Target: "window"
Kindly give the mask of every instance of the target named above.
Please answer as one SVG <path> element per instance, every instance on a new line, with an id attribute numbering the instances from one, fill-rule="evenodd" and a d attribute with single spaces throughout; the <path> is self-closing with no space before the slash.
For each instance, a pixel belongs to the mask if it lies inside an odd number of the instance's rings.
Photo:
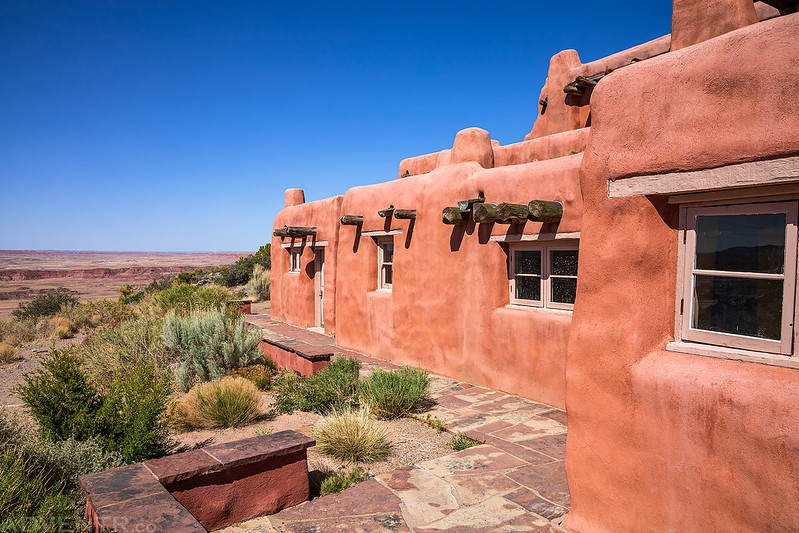
<path id="1" fill-rule="evenodd" d="M 377 240 L 378 248 L 378 288 L 383 289 L 390 290 L 392 286 L 393 276 L 393 255 L 394 249 L 393 238 L 386 238 Z"/>
<path id="2" fill-rule="evenodd" d="M 776 354 L 791 355 L 793 350 L 794 294 L 796 282 L 797 230 L 797 202 L 775 202 L 769 203 L 684 208 L 684 234 L 682 243 L 685 263 L 681 281 L 683 286 L 678 311 L 682 340 Z"/>
<path id="3" fill-rule="evenodd" d="M 510 246 L 510 302 L 514 304 L 557 309 L 572 310 L 576 295 L 578 252 L 578 243 L 573 242 L 531 243 L 514 244 Z"/>
<path id="4" fill-rule="evenodd" d="M 290 255 L 290 272 L 301 272 L 301 265 L 302 247 L 293 247 L 289 249 Z"/>

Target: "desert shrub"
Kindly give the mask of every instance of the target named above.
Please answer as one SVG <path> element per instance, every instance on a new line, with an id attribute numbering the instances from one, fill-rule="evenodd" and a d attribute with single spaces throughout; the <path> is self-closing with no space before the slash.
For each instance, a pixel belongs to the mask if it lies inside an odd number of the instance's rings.
<path id="1" fill-rule="evenodd" d="M 389 447 L 385 431 L 369 418 L 368 411 L 364 409 L 356 410 L 339 410 L 333 409 L 327 416 L 315 424 L 313 430 L 313 435 L 317 442 L 317 447 L 319 451 L 342 461 L 357 462 L 373 462 L 385 458 L 389 453 Z"/>
<path id="2" fill-rule="evenodd" d="M 196 283 L 205 273 L 202 268 L 198 268 L 192 271 L 185 271 L 178 274 L 175 279 L 178 283 L 191 284 Z"/>
<path id="3" fill-rule="evenodd" d="M 170 364 L 175 361 L 175 355 L 168 350 L 162 339 L 164 319 L 143 317 L 124 322 L 117 326 L 109 327 L 86 339 L 78 349 L 83 367 L 97 387 L 105 391 L 115 375 L 129 373 L 134 369 L 148 364 L 159 374 L 165 372 Z"/>
<path id="4" fill-rule="evenodd" d="M 20 338 L 15 335 L 12 334 L 2 338 L 2 342 L 11 346 L 15 347 L 19 346 L 22 342 Z"/>
<path id="5" fill-rule="evenodd" d="M 250 381 L 241 377 L 229 376 L 221 380 L 197 384 L 185 396 L 174 402 L 170 407 L 169 417 L 171 422 L 176 428 L 187 430 L 198 428 L 225 427 L 238 427 L 248 424 L 260 414 L 261 394 L 257 387 Z"/>
<path id="6" fill-rule="evenodd" d="M 149 365 L 141 365 L 127 373 L 116 375 L 110 385 L 108 393 L 102 394 L 94 387 L 80 366 L 80 362 L 69 349 L 53 350 L 42 362 L 43 369 L 24 376 L 25 384 L 16 390 L 38 425 L 42 436 L 48 440 L 61 441 L 71 438 L 82 441 L 96 438 L 107 451 L 117 452 L 129 463 L 163 455 L 168 445 L 167 436 L 161 420 L 171 388 L 169 377 L 158 373 Z"/>
<path id="7" fill-rule="evenodd" d="M 97 440 L 78 441 L 71 439 L 56 443 L 35 438 L 30 429 L 0 411 L 0 518 L 0 531 L 81 531 L 82 518 L 85 507 L 85 497 L 78 484 L 78 476 L 111 468 L 124 464 L 123 457 L 106 451 Z M 53 523 L 59 526 L 53 529 Z"/>
<path id="8" fill-rule="evenodd" d="M 273 380 L 274 398 L 275 402 L 274 408 L 277 413 L 290 413 L 296 410 L 323 413 L 332 408 L 344 408 L 354 405 L 356 399 L 360 362 L 353 358 L 340 358 L 333 362 L 329 366 L 307 378 L 303 378 L 292 372 L 283 371 Z"/>
<path id="9" fill-rule="evenodd" d="M 172 311 L 186 315 L 196 309 L 205 310 L 221 308 L 231 298 L 231 294 L 225 289 L 216 285 L 204 286 L 198 286 L 182 283 L 175 283 L 167 288 L 156 293 L 153 298 L 152 304 L 158 314 L 165 315 Z"/>
<path id="10" fill-rule="evenodd" d="M 54 330 L 54 334 L 57 338 L 64 339 L 71 337 L 75 331 L 74 325 L 70 319 L 63 316 L 55 316 L 49 319 L 50 327 Z"/>
<path id="11" fill-rule="evenodd" d="M 8 364 L 14 362 L 21 360 L 22 359 L 18 356 L 16 348 L 12 345 L 5 342 L 0 342 L 0 365 Z"/>
<path id="12" fill-rule="evenodd" d="M 482 444 L 480 442 L 464 435 L 460 432 L 458 432 L 452 436 L 448 444 L 452 448 L 457 451 L 461 451 L 477 445 Z"/>
<path id="13" fill-rule="evenodd" d="M 198 382 L 222 379 L 229 370 L 250 365 L 262 356 L 260 345 L 262 334 L 259 328 L 248 329 L 245 317 L 237 313 L 227 314 L 222 310 L 197 310 L 184 317 L 172 310 L 166 317 L 163 336 L 166 346 L 177 354 L 180 359 L 180 363 L 176 373 L 178 385 L 185 392 Z"/>
<path id="14" fill-rule="evenodd" d="M 37 295 L 32 301 L 25 303 L 20 303 L 17 309 L 11 313 L 15 318 L 22 319 L 36 319 L 54 315 L 63 308 L 68 308 L 77 304 L 79 300 L 70 293 L 53 291 Z"/>
<path id="15" fill-rule="evenodd" d="M 341 471 L 331 475 L 322 480 L 319 492 L 321 496 L 330 494 L 339 493 L 353 485 L 369 479 L 370 475 L 368 471 L 359 466 L 357 466 L 348 471 Z"/>
<path id="16" fill-rule="evenodd" d="M 59 315 L 67 318 L 72 321 L 75 330 L 111 325 L 116 325 L 135 318 L 135 312 L 130 306 L 120 302 L 105 300 L 99 300 L 78 304 L 70 308 L 59 313 Z"/>
<path id="17" fill-rule="evenodd" d="M 268 271 L 271 267 L 271 243 L 260 247 L 256 253 L 245 257 L 241 257 L 232 265 L 221 270 L 221 274 L 218 281 L 223 285 L 230 287 L 247 284 L 253 273 L 255 265 L 259 265 Z"/>
<path id="18" fill-rule="evenodd" d="M 260 390 L 267 390 L 271 387 L 272 379 L 272 371 L 269 367 L 259 364 L 230 370 L 227 375 L 241 377 L 250 381 Z"/>
<path id="19" fill-rule="evenodd" d="M 20 342 L 29 342 L 33 341 L 35 337 L 36 325 L 34 319 L 16 319 L 8 321 L 0 321 L 0 339 L 5 339 L 8 344 L 7 338 L 14 337 L 20 340 Z"/>
<path id="20" fill-rule="evenodd" d="M 252 276 L 246 285 L 245 290 L 248 296 L 256 301 L 270 300 L 270 271 L 265 269 L 260 264 L 256 264 L 252 273 Z"/>
<path id="21" fill-rule="evenodd" d="M 388 419 L 398 418 L 410 414 L 427 394 L 429 390 L 429 380 L 428 373 L 421 369 L 409 367 L 402 367 L 392 371 L 377 369 L 367 378 L 359 383 L 359 393 L 361 403 L 369 407 L 376 416 Z"/>

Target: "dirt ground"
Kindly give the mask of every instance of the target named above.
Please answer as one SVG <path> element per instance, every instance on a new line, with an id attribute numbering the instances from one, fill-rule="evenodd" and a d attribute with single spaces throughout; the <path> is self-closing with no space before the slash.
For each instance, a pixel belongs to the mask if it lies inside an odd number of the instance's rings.
<path id="1" fill-rule="evenodd" d="M 392 452 L 386 460 L 363 466 L 372 474 L 376 475 L 401 467 L 445 455 L 453 451 L 447 447 L 450 435 L 446 433 L 438 433 L 428 426 L 410 418 L 393 421 L 377 421 L 386 431 Z M 263 395 L 262 411 L 255 423 L 241 428 L 200 430 L 183 433 L 174 432 L 170 435 L 175 443 L 177 451 L 261 435 L 289 429 L 311 436 L 313 425 L 322 417 L 312 413 L 296 412 L 291 415 L 274 415 L 269 411 L 273 400 L 268 392 Z M 22 361 L 0 366 L 0 408 L 11 414 L 18 414 L 30 422 L 22 402 L 12 389 L 24 383 L 24 374 L 34 372 L 41 368 L 40 359 L 50 351 L 52 340 L 42 340 L 18 346 L 18 354 L 22 357 Z M 311 448 L 308 455 L 310 470 L 334 470 L 349 466 L 325 456 Z M 72 339 L 56 340 L 55 347 L 59 349 L 82 342 L 84 335 L 79 335 Z"/>

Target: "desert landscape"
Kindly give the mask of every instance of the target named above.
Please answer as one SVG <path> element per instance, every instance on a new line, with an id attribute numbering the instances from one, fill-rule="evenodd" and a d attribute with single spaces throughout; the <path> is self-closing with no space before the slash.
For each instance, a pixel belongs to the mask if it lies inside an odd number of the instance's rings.
<path id="1" fill-rule="evenodd" d="M 161 279 L 188 270 L 233 264 L 239 258 L 252 252 L 198 252 L 194 253 L 144 252 L 49 251 L 19 250 L 0 250 L 0 320 L 7 320 L 19 303 L 30 300 L 38 294 L 51 290 L 59 290 L 72 293 L 82 301 L 102 299 L 118 299 L 120 287 L 127 283 L 137 290 L 141 290 L 154 280 Z"/>

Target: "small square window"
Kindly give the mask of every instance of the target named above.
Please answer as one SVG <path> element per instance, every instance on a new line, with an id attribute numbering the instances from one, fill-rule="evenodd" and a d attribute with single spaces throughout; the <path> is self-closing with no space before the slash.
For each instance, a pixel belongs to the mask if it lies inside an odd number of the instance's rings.
<path id="1" fill-rule="evenodd" d="M 393 279 L 393 255 L 394 249 L 393 238 L 378 239 L 378 289 L 391 290 Z"/>
<path id="2" fill-rule="evenodd" d="M 510 301 L 514 304 L 560 309 L 572 310 L 576 295 L 578 248 L 577 242 L 532 243 L 524 243 L 510 245 Z"/>
<path id="3" fill-rule="evenodd" d="M 685 208 L 684 246 L 685 268 L 682 274 L 683 291 L 680 306 L 682 339 L 702 343 L 791 356 L 793 349 L 794 296 L 796 277 L 797 232 L 797 203 L 791 202 L 758 204 Z"/>
<path id="4" fill-rule="evenodd" d="M 301 272 L 301 266 L 302 248 L 298 247 L 293 247 L 289 249 L 290 255 L 290 272 Z"/>

